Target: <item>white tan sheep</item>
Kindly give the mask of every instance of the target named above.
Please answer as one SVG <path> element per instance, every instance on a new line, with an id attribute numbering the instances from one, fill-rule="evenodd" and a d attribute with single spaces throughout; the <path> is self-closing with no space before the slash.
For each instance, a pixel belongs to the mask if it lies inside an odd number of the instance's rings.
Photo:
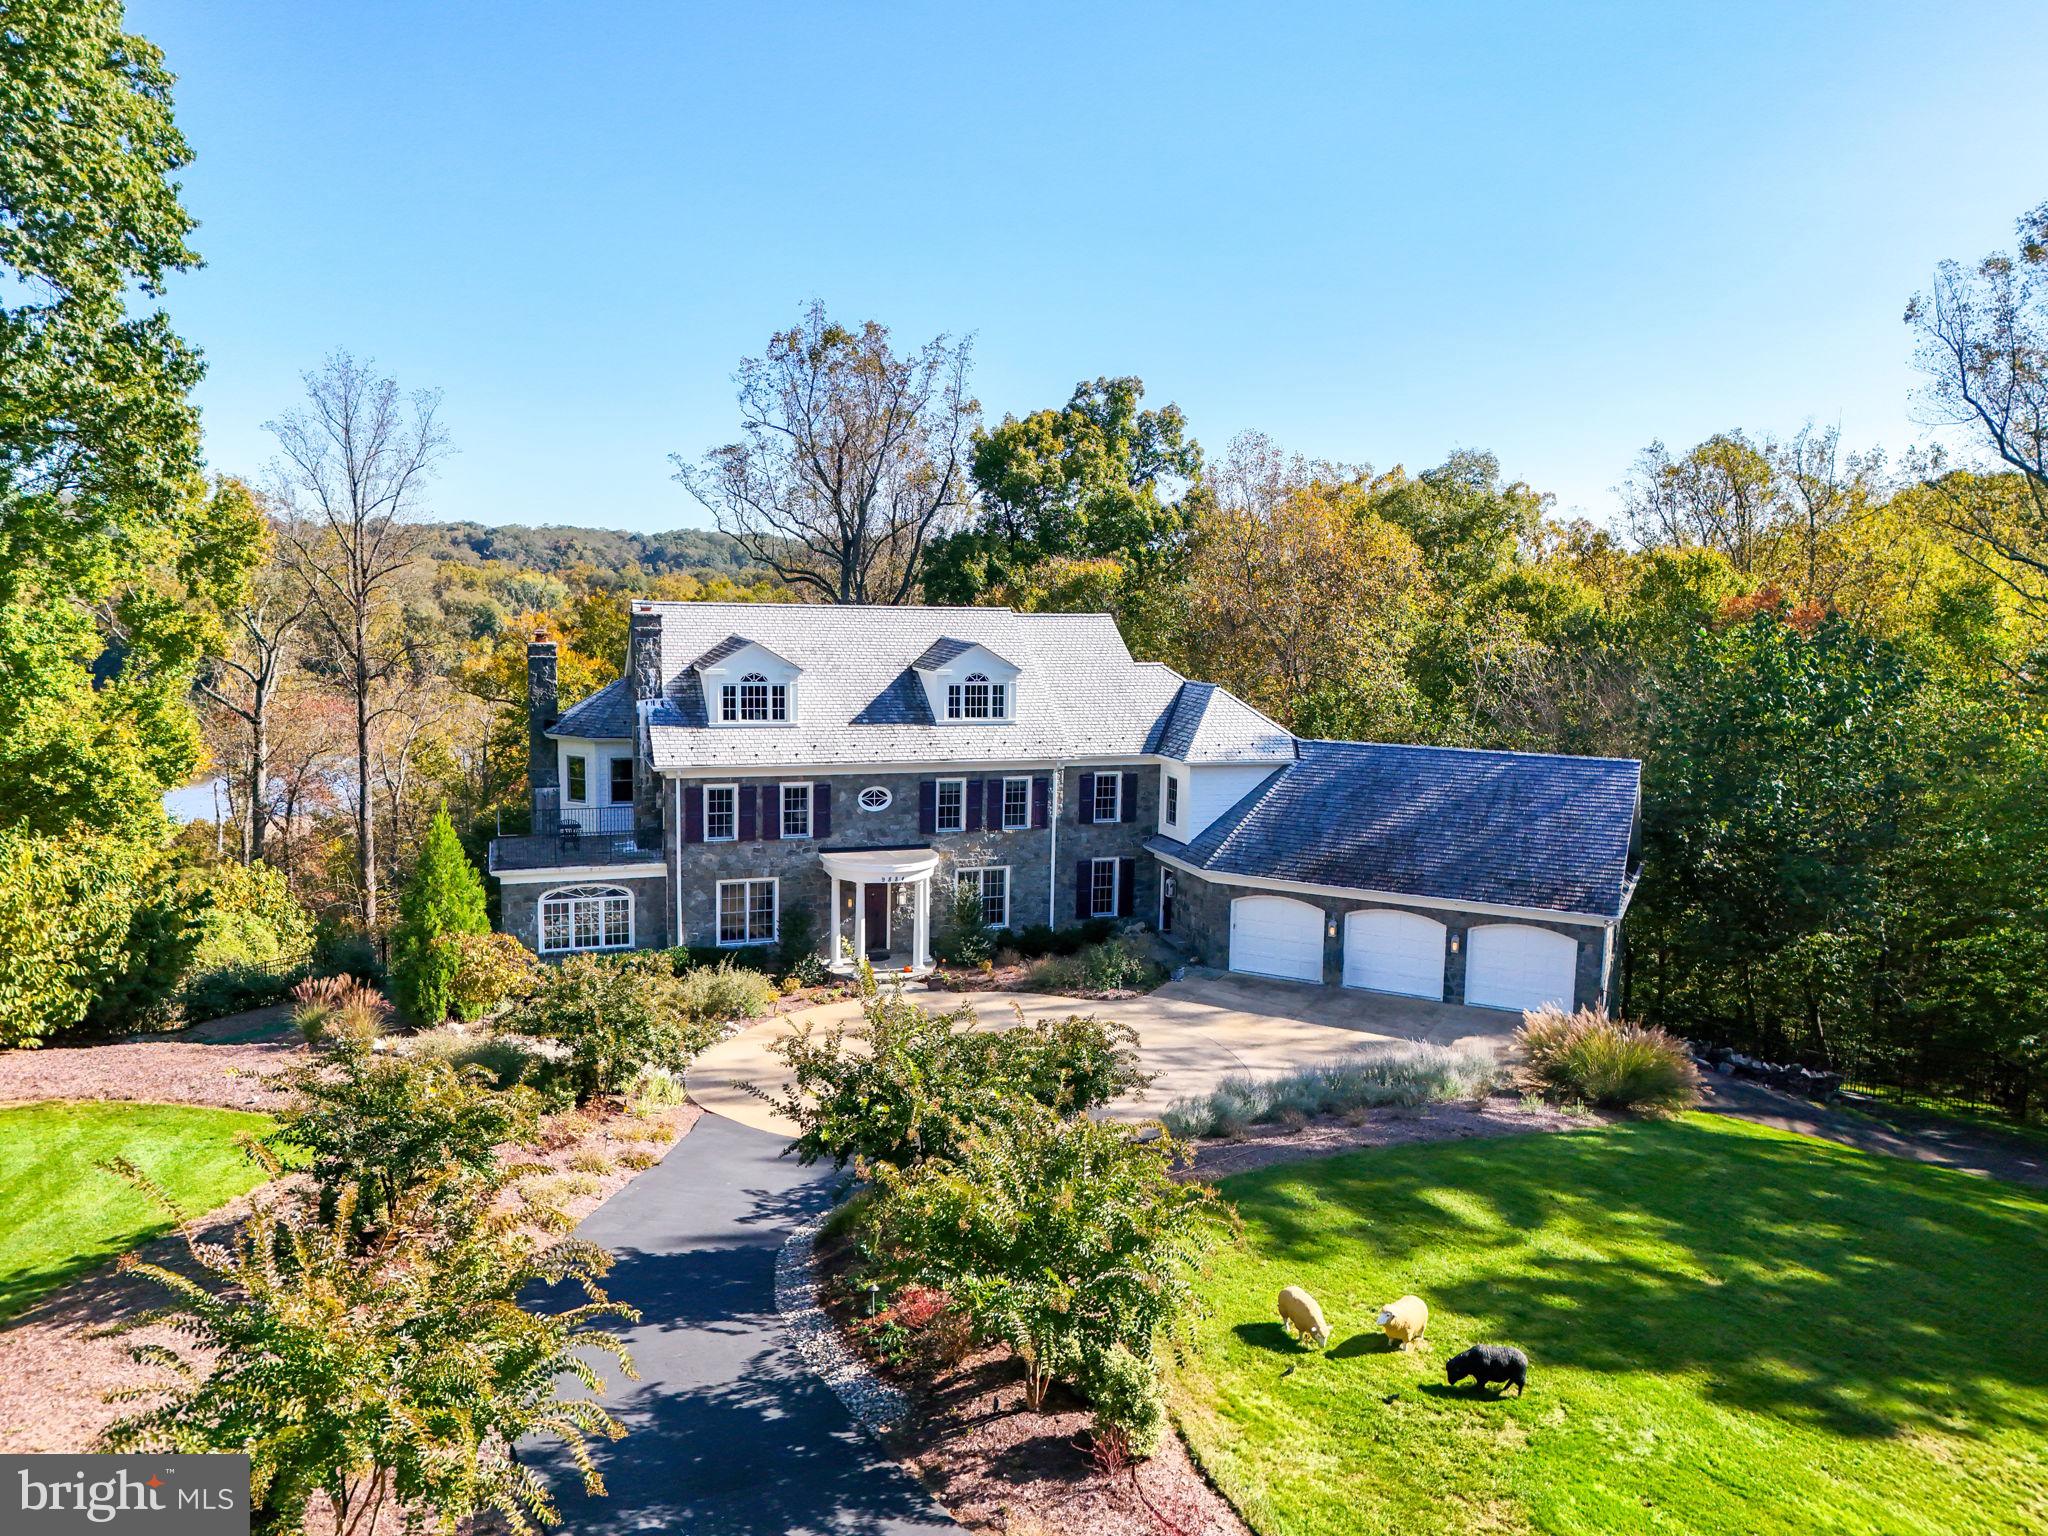
<path id="1" fill-rule="evenodd" d="M 1309 1293 L 1297 1286 L 1289 1285 L 1278 1293 L 1278 1311 L 1283 1324 L 1292 1327 L 1297 1336 L 1319 1348 L 1324 1347 L 1329 1339 L 1330 1329 L 1317 1302 Z"/>
<path id="2" fill-rule="evenodd" d="M 1385 1306 L 1378 1315 L 1376 1321 L 1396 1348 L 1405 1348 L 1420 1342 L 1428 1324 L 1429 1310 L 1423 1299 L 1411 1294 L 1403 1296 Z"/>

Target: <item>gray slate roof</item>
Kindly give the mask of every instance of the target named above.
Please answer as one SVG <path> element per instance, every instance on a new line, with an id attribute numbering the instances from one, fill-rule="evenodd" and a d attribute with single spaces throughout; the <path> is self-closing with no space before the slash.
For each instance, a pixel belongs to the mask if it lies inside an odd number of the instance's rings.
<path id="1" fill-rule="evenodd" d="M 1164 665 L 1134 661 L 1108 614 L 1021 614 L 1002 608 L 878 607 L 782 604 L 663 603 L 650 605 L 661 614 L 662 668 L 667 690 L 650 721 L 650 745 L 657 770 L 941 762 L 1004 762 L 1144 756 L 1184 683 Z M 796 722 L 787 726 L 713 727 L 693 667 L 705 654 L 735 635 L 766 646 L 798 668 Z M 980 644 L 1020 669 L 1013 722 L 942 726 L 933 720 L 915 668 L 935 655 L 954 655 Z M 1225 735 L 1218 734 L 1214 750 L 1227 750 Z"/>
<path id="2" fill-rule="evenodd" d="M 1303 741 L 1297 759 L 1187 844 L 1155 836 L 1146 845 L 1224 879 L 1233 875 L 1610 918 L 1621 916 L 1634 883 L 1628 863 L 1641 769 L 1636 761 L 1376 744 Z"/>
<path id="3" fill-rule="evenodd" d="M 547 732 L 550 736 L 601 739 L 629 738 L 633 736 L 635 714 L 629 681 L 620 677 L 569 708 Z"/>
<path id="4" fill-rule="evenodd" d="M 1173 702 L 1159 721 L 1148 751 L 1190 763 L 1255 762 L 1288 763 L 1296 757 L 1296 741 L 1290 732 L 1215 684 L 1183 681 Z"/>
<path id="5" fill-rule="evenodd" d="M 916 670 L 936 669 L 945 665 L 959 656 L 974 648 L 975 642 L 945 636 L 929 645 L 910 665 Z"/>

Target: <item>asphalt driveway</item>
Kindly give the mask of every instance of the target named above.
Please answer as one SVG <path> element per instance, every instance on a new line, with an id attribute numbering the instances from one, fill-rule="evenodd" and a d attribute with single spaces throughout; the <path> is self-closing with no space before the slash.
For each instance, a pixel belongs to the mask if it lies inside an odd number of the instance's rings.
<path id="1" fill-rule="evenodd" d="M 921 1536 L 960 1531 L 911 1478 L 875 1448 L 790 1345 L 773 1297 L 776 1257 L 791 1227 L 827 1205 L 832 1173 L 779 1157 L 784 1139 L 708 1114 L 662 1163 L 643 1174 L 581 1224 L 577 1233 L 615 1253 L 609 1293 L 643 1313 L 626 1335 L 640 1381 L 611 1380 L 605 1402 L 630 1430 L 625 1439 L 592 1447 L 609 1496 L 590 1498 L 558 1446 L 530 1453 L 558 1491 L 565 1530 L 584 1536 L 668 1531 L 703 1536 Z"/>

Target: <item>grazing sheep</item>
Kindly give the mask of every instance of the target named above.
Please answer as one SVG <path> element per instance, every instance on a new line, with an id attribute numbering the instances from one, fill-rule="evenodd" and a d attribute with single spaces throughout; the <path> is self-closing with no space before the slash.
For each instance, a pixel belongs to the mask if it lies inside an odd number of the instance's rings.
<path id="1" fill-rule="evenodd" d="M 1462 1378 L 1469 1376 L 1481 1387 L 1513 1385 L 1519 1397 L 1525 1390 L 1528 1361 L 1523 1351 L 1511 1346 L 1481 1344 L 1464 1350 L 1447 1362 L 1447 1383 L 1455 1387 Z"/>
<path id="2" fill-rule="evenodd" d="M 1327 1344 L 1330 1330 L 1318 1304 L 1312 1296 L 1300 1287 L 1291 1285 L 1278 1292 L 1278 1309 L 1283 1325 L 1291 1326 L 1300 1338 L 1320 1348 Z"/>
<path id="3" fill-rule="evenodd" d="M 1415 1295 L 1404 1295 L 1383 1308 L 1378 1315 L 1376 1321 L 1396 1348 L 1405 1348 L 1420 1341 L 1427 1327 L 1429 1311 L 1425 1302 Z"/>

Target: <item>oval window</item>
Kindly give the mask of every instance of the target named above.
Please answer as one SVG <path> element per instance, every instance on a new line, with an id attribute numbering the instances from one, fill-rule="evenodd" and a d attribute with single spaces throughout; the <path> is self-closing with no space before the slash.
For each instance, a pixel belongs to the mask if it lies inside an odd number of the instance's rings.
<path id="1" fill-rule="evenodd" d="M 862 790 L 858 797 L 858 804 L 863 811 L 877 812 L 887 809 L 892 802 L 891 792 L 884 786 L 871 786 Z"/>

